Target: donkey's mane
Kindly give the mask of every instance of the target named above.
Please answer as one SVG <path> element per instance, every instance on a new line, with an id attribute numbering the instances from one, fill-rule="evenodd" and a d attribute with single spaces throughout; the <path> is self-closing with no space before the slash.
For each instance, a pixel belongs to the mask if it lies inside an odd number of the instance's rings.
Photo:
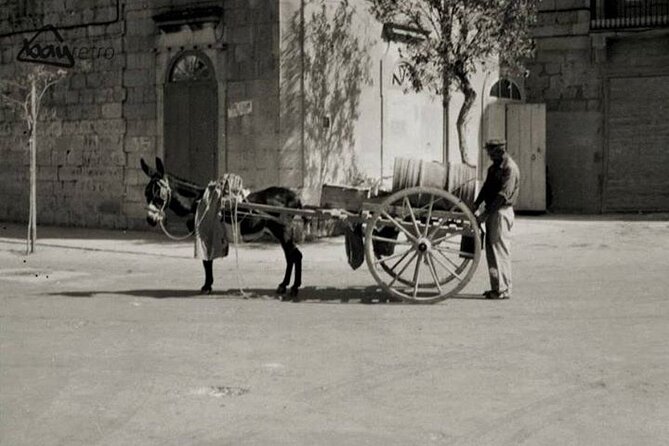
<path id="1" fill-rule="evenodd" d="M 169 179 L 173 186 L 183 192 L 185 191 L 193 193 L 197 195 L 201 195 L 204 191 L 204 187 L 193 182 L 177 176 L 171 173 L 166 173 Z"/>

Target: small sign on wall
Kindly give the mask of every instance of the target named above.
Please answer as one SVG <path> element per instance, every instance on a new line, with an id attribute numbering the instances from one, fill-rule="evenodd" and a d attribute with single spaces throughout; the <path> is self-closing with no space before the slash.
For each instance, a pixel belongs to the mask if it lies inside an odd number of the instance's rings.
<path id="1" fill-rule="evenodd" d="M 391 88 L 398 89 L 402 89 L 411 87 L 411 67 L 408 62 L 400 60 L 395 66 L 392 73 L 391 84 Z"/>
<path id="2" fill-rule="evenodd" d="M 246 101 L 241 101 L 230 104 L 228 111 L 228 117 L 233 118 L 245 115 L 251 114 L 253 110 L 253 103 L 250 99 Z"/>

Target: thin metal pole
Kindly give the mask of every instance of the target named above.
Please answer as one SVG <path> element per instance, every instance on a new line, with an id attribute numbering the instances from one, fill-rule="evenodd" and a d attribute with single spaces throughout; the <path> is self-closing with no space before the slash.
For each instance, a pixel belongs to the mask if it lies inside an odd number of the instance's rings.
<path id="1" fill-rule="evenodd" d="M 384 112 L 383 73 L 383 59 L 381 59 L 379 65 L 379 80 L 380 90 L 379 88 L 380 96 L 380 181 L 383 182 L 384 166 Z"/>
<path id="2" fill-rule="evenodd" d="M 31 110 L 32 122 L 30 140 L 30 206 L 29 229 L 30 233 L 29 240 L 29 252 L 33 254 L 35 250 L 36 230 L 36 171 L 37 167 L 36 158 L 37 119 L 37 108 L 36 81 L 36 77 L 33 77 L 31 84 Z"/>

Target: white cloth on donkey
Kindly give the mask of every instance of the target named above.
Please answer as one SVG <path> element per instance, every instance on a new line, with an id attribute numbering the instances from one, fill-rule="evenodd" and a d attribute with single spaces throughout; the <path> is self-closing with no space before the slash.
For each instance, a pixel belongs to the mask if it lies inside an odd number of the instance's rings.
<path id="1" fill-rule="evenodd" d="M 216 258 L 228 256 L 228 248 L 229 248 L 225 230 L 221 221 L 221 212 L 223 191 L 221 187 L 220 183 L 212 181 L 208 185 L 201 199 L 198 204 L 195 217 L 195 257 L 204 260 L 212 260 Z"/>

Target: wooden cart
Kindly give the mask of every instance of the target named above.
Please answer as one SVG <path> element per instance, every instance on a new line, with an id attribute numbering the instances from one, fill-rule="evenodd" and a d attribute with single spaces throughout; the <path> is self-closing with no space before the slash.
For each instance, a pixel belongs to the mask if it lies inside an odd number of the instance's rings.
<path id="1" fill-rule="evenodd" d="M 352 225 L 362 225 L 364 232 L 364 242 L 365 258 L 369 271 L 382 289 L 391 296 L 413 303 L 435 303 L 453 296 L 466 286 L 474 274 L 481 256 L 481 242 L 480 231 L 475 216 L 467 205 L 453 194 L 442 189 L 429 187 L 412 187 L 381 197 L 370 198 L 362 202 L 359 210 L 317 208 L 307 209 L 292 209 L 244 202 L 236 203 L 238 213 L 266 218 L 290 218 L 297 215 L 315 219 L 344 219 Z"/>

